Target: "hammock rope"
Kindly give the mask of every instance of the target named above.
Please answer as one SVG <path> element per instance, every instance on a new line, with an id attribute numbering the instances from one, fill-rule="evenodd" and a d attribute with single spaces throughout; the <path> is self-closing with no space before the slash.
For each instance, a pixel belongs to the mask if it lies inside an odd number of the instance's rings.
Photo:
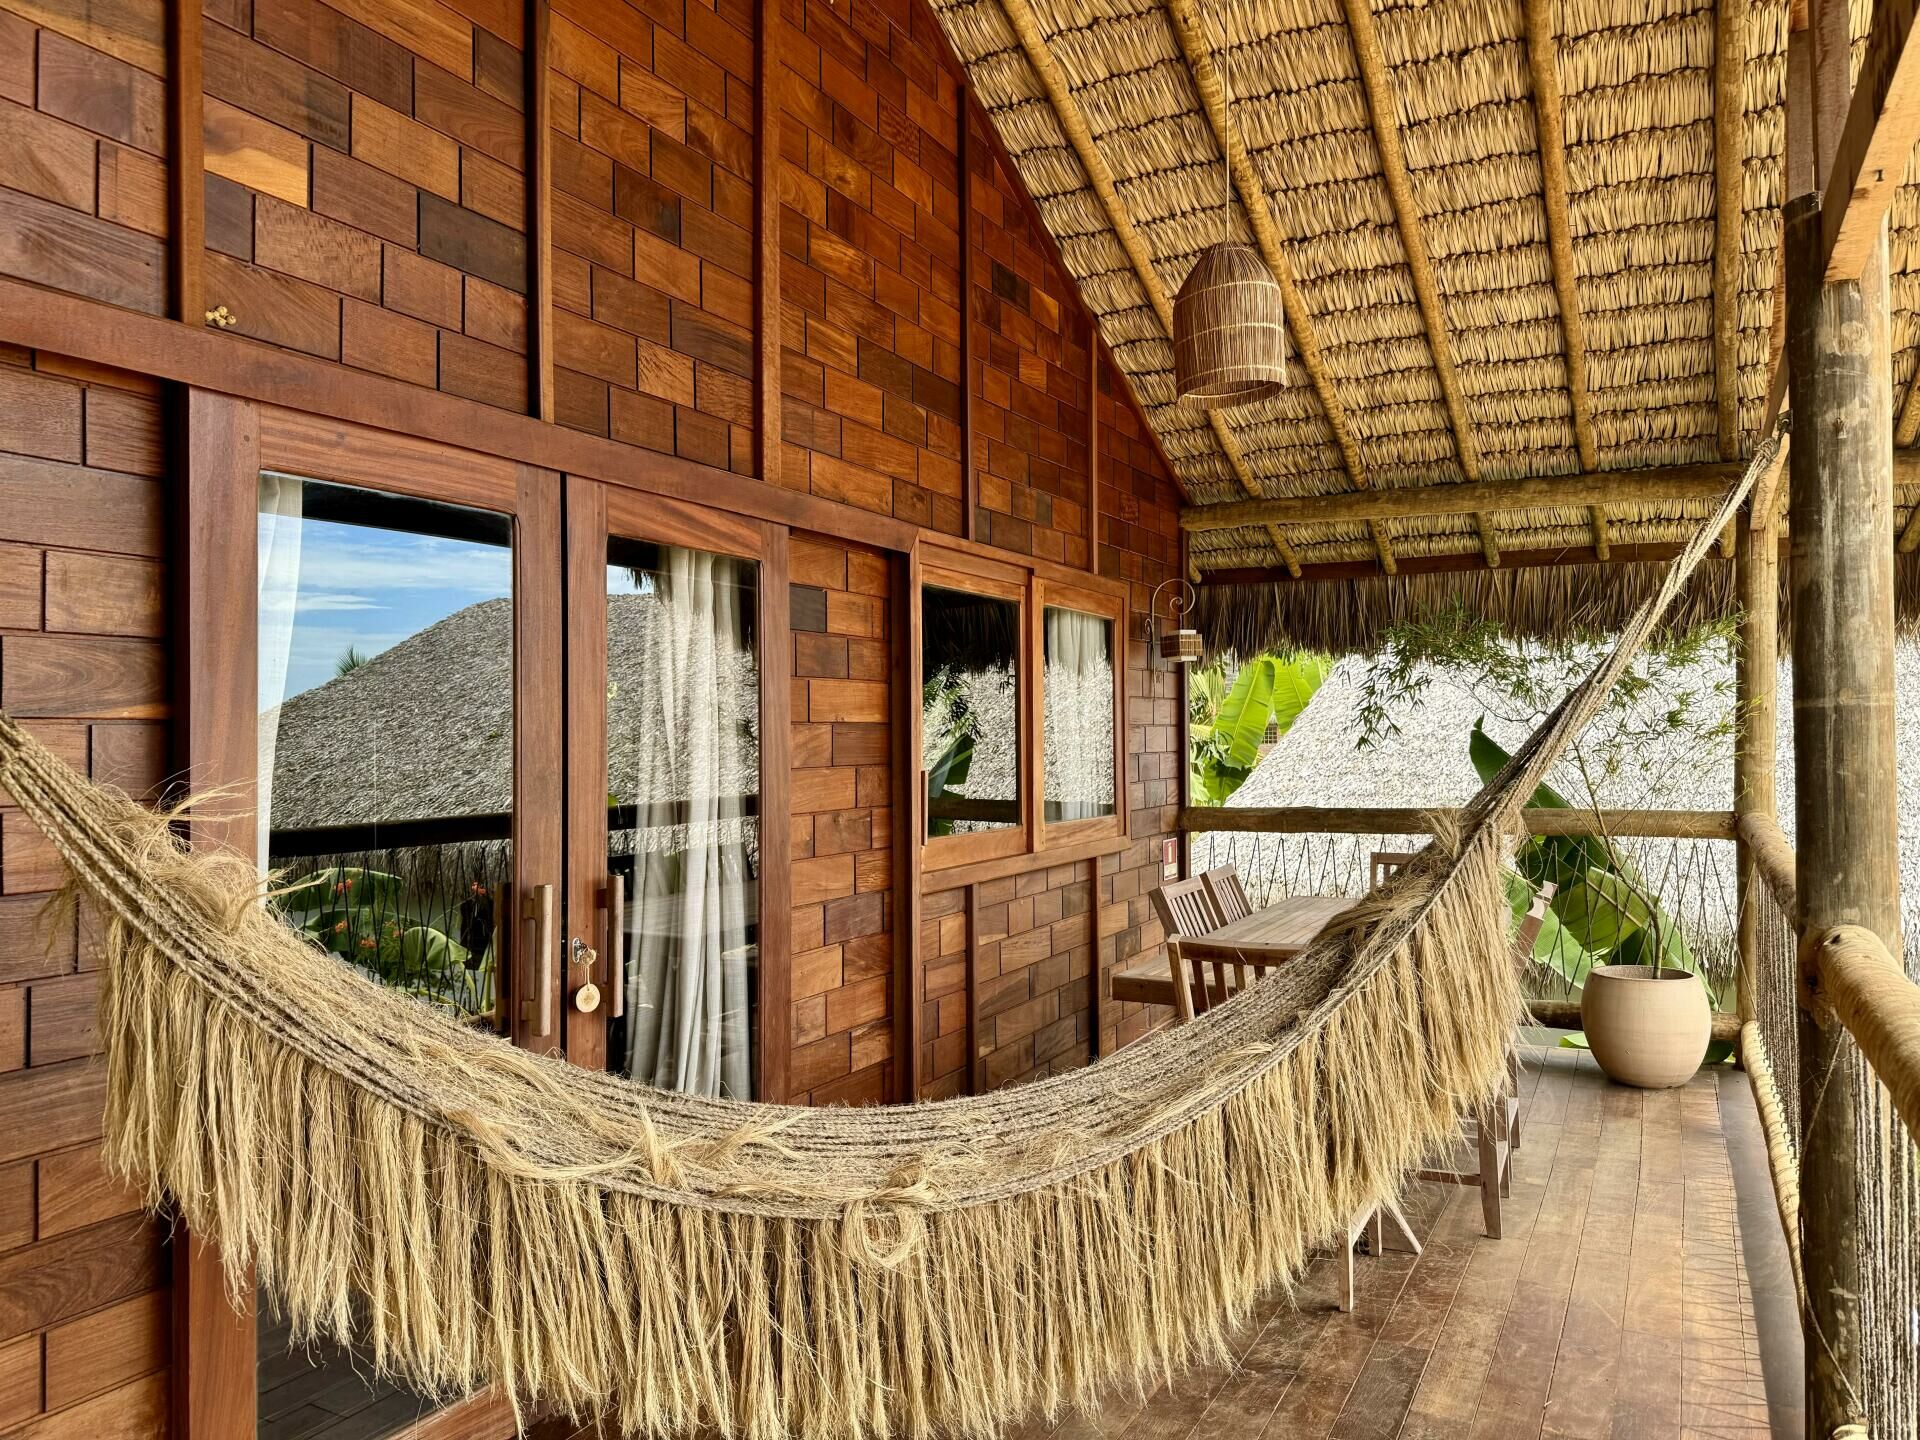
<path id="1" fill-rule="evenodd" d="M 894 1109 L 799 1108 L 681 1096 L 521 1050 L 379 985 L 299 938 L 269 912 L 249 861 L 184 850 L 169 817 L 81 778 L 0 712 L 0 783 L 49 838 L 106 926 L 101 1028 L 108 1074 L 106 1153 L 112 1167 L 219 1250 L 235 1288 L 256 1280 L 296 1335 L 356 1343 L 379 1371 L 446 1399 L 496 1384 L 520 1407 L 602 1419 L 629 1434 L 715 1433 L 757 1440 L 991 1434 L 1031 1412 L 1093 1406 L 1116 1385 L 1136 1392 L 1225 1353 L 1228 1336 L 1262 1293 L 1297 1276 L 1310 1250 L 1401 1189 L 1403 1175 L 1500 1086 L 1521 997 L 1509 953 L 1502 867 L 1524 830 L 1518 810 L 1650 636 L 1785 435 L 1776 433 L 1603 661 L 1518 751 L 1510 765 L 1391 884 L 1348 910 L 1297 962 L 1193 1022 L 1161 1030 L 1082 1070 L 982 1096 Z"/>

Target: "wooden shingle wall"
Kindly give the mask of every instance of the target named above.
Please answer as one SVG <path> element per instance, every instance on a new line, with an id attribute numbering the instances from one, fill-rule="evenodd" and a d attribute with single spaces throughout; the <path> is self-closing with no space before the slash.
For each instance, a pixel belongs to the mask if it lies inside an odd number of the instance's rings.
<path id="1" fill-rule="evenodd" d="M 0 6 L 0 272 L 150 313 L 164 313 L 167 302 L 166 46 L 164 0 L 115 0 L 110 5 L 40 4 L 12 0 Z"/>
<path id="2" fill-rule="evenodd" d="M 892 824 L 889 564 L 885 554 L 816 537 L 794 536 L 791 552 L 793 646 L 792 825 L 791 1100 L 814 1103 L 875 1103 L 894 1098 Z"/>
<path id="3" fill-rule="evenodd" d="M 1087 488 L 1091 326 L 1068 277 L 1050 262 L 1050 242 L 1027 210 L 1019 185 L 986 141 L 984 118 L 974 115 L 975 139 L 970 146 L 973 265 L 970 290 L 975 399 L 971 432 L 976 484 L 976 537 L 987 544 L 1080 568 L 1088 564 Z"/>
<path id="4" fill-rule="evenodd" d="M 228 307 L 234 333 L 509 409 L 526 409 L 528 373 L 523 11 L 517 0 L 394 0 L 339 9 L 316 0 L 208 0 L 204 16 L 205 305 Z"/>
<path id="5" fill-rule="evenodd" d="M 37 1438 L 160 1434 L 166 1409 L 167 1301 L 161 1239 L 132 1192 L 105 1177 L 99 1154 L 105 1076 L 93 1062 L 99 957 L 87 925 L 42 913 L 63 874 L 57 855 L 0 789 L 0 1434 L 24 1425 Z M 0 701 L 77 768 L 141 795 L 164 777 L 167 709 L 163 596 L 163 433 L 156 384 L 0 346 Z"/>
<path id="6" fill-rule="evenodd" d="M 561 0 L 553 6 L 549 119 L 553 133 L 553 264 L 556 415 L 562 424 L 746 474 L 754 467 L 754 15 L 750 0 L 641 0 Z"/>
<path id="7" fill-rule="evenodd" d="M 779 162 L 782 327 L 783 451 L 777 482 L 954 535 L 961 532 L 960 239 L 957 86 L 942 58 L 946 43 L 929 11 L 910 0 L 780 0 L 777 44 L 782 88 Z"/>

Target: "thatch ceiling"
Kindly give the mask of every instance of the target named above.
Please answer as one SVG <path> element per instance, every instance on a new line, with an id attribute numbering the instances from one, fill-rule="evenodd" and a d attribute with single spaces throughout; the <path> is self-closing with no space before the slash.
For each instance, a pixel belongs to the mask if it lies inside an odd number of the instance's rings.
<path id="1" fill-rule="evenodd" d="M 1210 503 L 1737 461 L 1756 444 L 1766 408 L 1782 190 L 1787 0 L 1256 0 L 933 0 L 945 29 L 1193 503 Z M 1500 556 L 1676 542 L 1712 502 L 1685 499 L 1599 509 L 1577 506 L 1199 531 L 1190 538 L 1198 572 L 1366 563 L 1378 573 L 1424 557 Z M 1223 183 L 1220 92 L 1211 49 L 1225 28 L 1238 182 L 1231 228 L 1265 251 L 1294 300 L 1288 390 L 1217 421 L 1175 397 L 1166 307 L 1199 251 L 1220 236 Z M 1896 405 L 1913 383 L 1920 319 L 1920 188 L 1902 187 L 1891 215 Z M 1870 6 L 1854 0 L 1854 28 L 1863 48 Z"/>

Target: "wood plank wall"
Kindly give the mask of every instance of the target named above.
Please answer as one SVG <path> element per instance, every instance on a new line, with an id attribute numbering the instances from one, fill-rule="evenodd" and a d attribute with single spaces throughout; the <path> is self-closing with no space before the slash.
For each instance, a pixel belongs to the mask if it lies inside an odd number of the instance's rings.
<path id="1" fill-rule="evenodd" d="M 0 789 L 0 1434 L 24 1425 L 34 1437 L 152 1435 L 165 1428 L 168 1306 L 160 1235 L 139 1213 L 139 1197 L 108 1179 L 101 1168 L 103 1073 L 93 1063 L 99 956 L 86 927 L 41 915 L 62 871 L 50 847 Z M 159 389 L 153 382 L 0 347 L 0 704 L 23 718 L 70 763 L 139 795 L 153 791 L 165 772 L 167 700 L 162 563 L 164 450 Z"/>
<path id="2" fill-rule="evenodd" d="M 1179 800 L 1179 673 L 1148 666 L 1144 628 L 1154 586 L 1179 574 L 1178 495 L 1130 396 L 1096 358 L 1091 326 L 1027 200 L 987 132 L 922 0 L 203 0 L 203 104 L 169 93 L 166 0 L 0 0 L 0 274 L 155 314 L 169 310 L 168 104 L 203 113 L 204 173 L 172 189 L 193 234 L 191 191 L 203 195 L 205 245 L 175 258 L 211 307 L 227 306 L 237 367 L 269 344 L 329 361 L 344 388 L 363 370 L 516 412 L 538 411 L 544 387 L 528 355 L 551 356 L 552 419 L 651 452 L 760 478 L 808 496 L 1128 582 L 1126 850 L 963 889 L 930 876 L 920 914 L 918 993 L 903 998 L 896 811 L 903 792 L 892 717 L 911 707 L 890 583 L 898 558 L 827 532 L 792 540 L 792 932 L 789 1095 L 794 1101 L 863 1103 L 1006 1084 L 1087 1062 L 1165 1018 L 1096 1000 L 1111 969 L 1150 957 L 1162 938 L 1146 903 Z M 42 941 L 25 922 L 59 866 L 0 798 L 0 1436 L 154 1435 L 165 1406 L 164 1274 L 156 1237 L 97 1171 L 98 1078 L 89 1068 L 90 950 L 72 931 Z M 0 697 L 96 773 L 142 789 L 157 780 L 164 752 L 162 397 L 155 382 L 12 351 L 0 359 Z M 528 76 L 545 88 L 550 193 L 529 195 Z M 551 231 L 551 314 L 528 300 L 540 218 Z M 778 285 L 756 294 L 755 217 L 778 215 L 765 257 Z M 755 332 L 762 300 L 778 315 L 777 347 Z M 756 172 L 772 176 L 777 204 L 754 192 Z M 545 61 L 522 48 L 544 27 Z M 897 1052 L 918 1019 L 918 1055 Z M 764 47 L 770 95 L 755 90 Z"/>

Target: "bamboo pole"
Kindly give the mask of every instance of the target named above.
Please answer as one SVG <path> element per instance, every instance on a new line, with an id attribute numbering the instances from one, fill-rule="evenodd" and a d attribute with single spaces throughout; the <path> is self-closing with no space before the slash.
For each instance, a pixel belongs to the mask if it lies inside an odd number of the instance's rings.
<path id="1" fill-rule="evenodd" d="M 1734 774 L 1734 809 L 1742 820 L 1752 816 L 1776 816 L 1775 751 L 1777 732 L 1778 618 L 1778 543 L 1776 527 L 1769 516 L 1756 526 L 1737 523 L 1737 575 L 1742 609 L 1736 675 L 1738 726 Z M 1743 1020 L 1754 1017 L 1763 879 L 1759 872 L 1753 846 L 1743 829 L 1738 838 L 1738 1012 Z"/>
<path id="2" fill-rule="evenodd" d="M 1825 284 L 1818 199 L 1801 195 L 1787 205 L 1787 342 L 1795 436 L 1790 463 L 1796 803 L 1803 1010 L 1799 1020 L 1802 1109 L 1802 1243 L 1806 1280 L 1808 1433 L 1825 1436 L 1863 1422 L 1860 1257 L 1856 1236 L 1859 1051 L 1807 982 L 1818 981 L 1807 940 L 1844 925 L 1863 926 L 1893 949 L 1899 929 L 1893 675 L 1893 460 L 1886 243 L 1883 231 L 1860 279 Z"/>

